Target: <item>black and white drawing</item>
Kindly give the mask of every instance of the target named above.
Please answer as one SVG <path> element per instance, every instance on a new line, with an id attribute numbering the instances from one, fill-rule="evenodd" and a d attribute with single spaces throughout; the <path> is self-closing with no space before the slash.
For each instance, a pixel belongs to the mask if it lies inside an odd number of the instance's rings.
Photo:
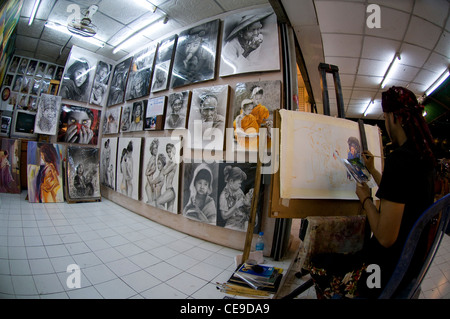
<path id="1" fill-rule="evenodd" d="M 175 55 L 171 79 L 171 88 L 214 79 L 215 71 L 216 52 L 217 48 L 218 38 L 219 20 L 213 20 L 184 31 L 179 34 Z"/>
<path id="2" fill-rule="evenodd" d="M 107 96 L 107 90 L 110 76 L 112 69 L 112 65 L 102 61 L 98 61 L 95 73 L 94 81 L 90 97 L 90 103 L 93 104 L 103 106 L 106 104 Z"/>
<path id="3" fill-rule="evenodd" d="M 271 7 L 265 7 L 237 13 L 225 17 L 224 22 L 221 58 L 219 76 L 225 76 L 242 73 L 280 70 L 278 35 L 277 18 Z"/>
<path id="4" fill-rule="evenodd" d="M 108 96 L 107 106 L 110 106 L 121 103 L 124 101 L 125 90 L 128 76 L 131 63 L 133 57 L 130 57 L 115 66 Z"/>
<path id="5" fill-rule="evenodd" d="M 151 80 L 153 69 L 154 59 L 157 47 L 157 44 L 153 44 L 148 47 L 135 54 L 131 65 L 130 74 L 129 74 L 125 100 L 130 100 L 140 98 L 149 95 L 150 89 Z"/>
<path id="6" fill-rule="evenodd" d="M 39 134 L 52 135 L 56 135 L 57 131 L 61 105 L 61 97 L 53 95 L 46 94 L 42 94 L 38 103 L 37 112 L 34 131 Z"/>
<path id="7" fill-rule="evenodd" d="M 90 147 L 68 146 L 67 149 L 67 178 L 66 182 L 67 188 L 67 201 L 88 201 L 100 199 L 100 178 L 99 155 L 99 149 Z"/>
<path id="8" fill-rule="evenodd" d="M 59 94 L 62 98 L 82 102 L 88 102 L 95 73 L 95 69 L 97 62 L 97 58 L 89 51 L 73 46 L 68 60 L 66 64 L 64 75 L 59 90 Z"/>
<path id="9" fill-rule="evenodd" d="M 129 132 L 131 127 L 131 118 L 133 109 L 133 105 L 130 103 L 128 104 L 124 104 L 121 108 L 120 128 L 120 132 Z"/>
<path id="10" fill-rule="evenodd" d="M 132 103 L 132 109 L 130 121 L 130 126 L 129 131 L 142 131 L 144 128 L 144 116 L 146 109 L 147 100 L 140 100 L 142 101 L 137 101 Z"/>
<path id="11" fill-rule="evenodd" d="M 167 98 L 165 96 L 161 96 L 161 97 L 152 98 L 148 100 L 148 103 L 145 115 L 145 125 L 144 129 L 147 130 L 154 130 L 156 129 L 157 119 L 158 116 L 163 116 Z"/>
<path id="12" fill-rule="evenodd" d="M 164 128 L 167 129 L 182 129 L 186 128 L 187 122 L 187 116 L 188 108 L 190 100 L 190 91 L 183 91 L 181 92 L 171 93 L 168 98 L 168 103 L 166 109 L 165 125 Z"/>
<path id="13" fill-rule="evenodd" d="M 117 150 L 118 138 L 116 137 L 108 137 L 106 138 L 102 138 L 101 144 L 100 167 L 100 183 L 103 185 L 115 190 L 115 183 Z"/>
<path id="14" fill-rule="evenodd" d="M 145 139 L 145 146 L 142 179 L 142 200 L 152 206 L 174 213 L 178 213 L 178 190 L 180 154 L 180 149 L 181 141 L 179 137 L 177 139 L 169 137 L 149 137 Z"/>
<path id="15" fill-rule="evenodd" d="M 177 35 L 174 35 L 161 41 L 159 45 L 158 51 L 155 58 L 155 64 L 151 92 L 156 92 L 168 89 L 169 83 L 172 67 L 172 63 L 176 45 L 177 39 Z"/>
<path id="16" fill-rule="evenodd" d="M 116 191 L 121 193 L 136 200 L 139 200 L 139 186 L 140 168 L 141 138 L 119 138 L 117 152 L 117 160 L 116 187 Z"/>
<path id="17" fill-rule="evenodd" d="M 188 218 L 213 225 L 217 225 L 217 206 L 218 174 L 218 165 L 215 163 L 209 164 L 204 162 L 200 163 L 194 163 L 184 163 L 183 196 L 183 202 L 182 215 Z"/>
<path id="18" fill-rule="evenodd" d="M 188 145 L 195 149 L 206 149 L 223 150 L 225 134 L 225 127 L 226 123 L 229 89 L 229 85 L 220 85 L 211 87 L 194 89 L 193 91 L 189 117 L 188 129 L 189 131 Z"/>
<path id="19" fill-rule="evenodd" d="M 105 134 L 115 134 L 119 132 L 120 119 L 121 109 L 121 105 L 110 107 L 105 109 L 105 115 L 103 119 L 103 129 L 102 133 Z"/>

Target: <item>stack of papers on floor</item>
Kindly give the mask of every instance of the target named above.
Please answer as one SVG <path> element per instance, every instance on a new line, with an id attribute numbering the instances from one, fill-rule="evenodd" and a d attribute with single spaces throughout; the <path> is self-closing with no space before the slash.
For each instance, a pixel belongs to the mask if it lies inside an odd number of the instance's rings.
<path id="1" fill-rule="evenodd" d="M 283 269 L 268 265 L 261 264 L 255 265 L 244 263 L 236 270 L 228 281 L 228 285 L 235 285 L 244 287 L 249 288 L 255 290 L 259 290 L 273 293 L 277 291 L 282 277 L 282 273 Z"/>

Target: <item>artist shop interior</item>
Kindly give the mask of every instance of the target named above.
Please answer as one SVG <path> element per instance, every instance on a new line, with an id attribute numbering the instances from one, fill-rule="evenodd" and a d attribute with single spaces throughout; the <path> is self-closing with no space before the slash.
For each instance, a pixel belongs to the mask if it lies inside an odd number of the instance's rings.
<path id="1" fill-rule="evenodd" d="M 128 0 L 5 0 L 0 6 L 0 92 L 0 299 L 289 299 L 295 302 L 308 299 L 367 298 L 359 289 L 363 284 L 380 299 L 450 299 L 450 77 L 450 2 L 446 0 L 358 1 L 336 0 Z M 379 285 L 376 263 L 342 275 L 319 267 L 318 256 L 359 256 L 374 241 L 385 247 L 383 224 L 396 233 L 390 246 L 398 250 L 390 273 Z M 402 174 L 401 151 L 424 142 L 431 152 L 417 146 L 413 151 L 433 157 L 428 200 L 411 221 L 413 201 L 425 193 L 425 189 L 400 197 L 386 192 L 407 193 L 395 185 L 411 184 Z M 323 289 L 319 279 L 326 275 L 342 281 L 342 286 Z M 182 313 L 196 313 L 200 308 L 182 308 Z M 413 168 L 410 175 L 429 174 Z M 426 132 L 418 138 L 409 131 Z"/>

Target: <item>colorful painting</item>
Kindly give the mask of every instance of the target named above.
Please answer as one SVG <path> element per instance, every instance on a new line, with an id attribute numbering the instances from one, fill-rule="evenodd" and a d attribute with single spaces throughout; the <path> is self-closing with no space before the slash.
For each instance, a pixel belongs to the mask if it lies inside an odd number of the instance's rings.
<path id="1" fill-rule="evenodd" d="M 100 191 L 100 175 L 99 152 L 99 148 L 74 146 L 67 146 L 67 164 L 66 171 L 67 201 L 69 202 L 73 201 L 78 202 L 99 200 L 101 196 Z"/>
<path id="2" fill-rule="evenodd" d="M 81 48 L 73 46 L 66 64 L 64 75 L 60 86 L 58 95 L 65 99 L 83 102 L 87 102 L 89 101 L 92 85 L 94 80 L 95 72 L 98 60 L 97 56 L 91 52 Z M 39 68 L 37 73 L 45 77 L 45 71 L 39 71 Z"/>
<path id="3" fill-rule="evenodd" d="M 174 213 L 178 213 L 178 192 L 180 153 L 181 141 L 180 137 L 176 138 L 168 137 L 147 137 L 145 140 L 145 146 L 141 188 L 143 193 L 142 200 L 152 206 Z"/>
<path id="4" fill-rule="evenodd" d="M 20 167 L 21 145 L 21 141 L 16 139 L 1 138 L 0 141 L 0 193 L 21 193 L 20 174 Z"/>
<path id="5" fill-rule="evenodd" d="M 84 144 L 97 145 L 98 141 L 98 137 L 99 125 L 101 117 L 101 112 L 100 110 L 64 104 L 62 104 L 59 124 L 58 141 L 62 142 Z"/>
<path id="6" fill-rule="evenodd" d="M 61 97 L 53 95 L 46 94 L 42 94 L 38 104 L 38 106 L 34 129 L 35 133 L 47 135 L 56 135 L 58 126 L 58 122 L 60 113 L 61 105 Z"/>
<path id="7" fill-rule="evenodd" d="M 156 127 L 157 121 L 157 117 L 159 116 L 163 117 L 167 99 L 167 97 L 163 96 L 160 97 L 152 98 L 148 100 L 148 104 L 145 115 L 145 125 L 144 129 L 147 130 L 154 130 L 158 127 Z"/>
<path id="8" fill-rule="evenodd" d="M 171 86 L 173 88 L 214 79 L 215 75 L 216 55 L 218 39 L 219 20 L 214 20 L 194 27 L 184 31 L 179 34 L 175 55 L 172 73 Z"/>
<path id="9" fill-rule="evenodd" d="M 27 151 L 27 170 L 28 198 L 29 202 L 36 203 L 64 202 L 64 198 L 63 177 L 64 171 L 63 167 L 65 152 L 64 146 L 59 144 L 42 143 L 31 141 L 29 141 Z"/>

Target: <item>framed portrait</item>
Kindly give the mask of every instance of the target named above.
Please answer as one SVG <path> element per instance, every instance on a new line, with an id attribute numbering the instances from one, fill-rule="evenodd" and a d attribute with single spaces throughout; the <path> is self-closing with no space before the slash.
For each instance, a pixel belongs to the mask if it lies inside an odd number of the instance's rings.
<path id="1" fill-rule="evenodd" d="M 98 137 L 99 125 L 101 117 L 101 112 L 100 110 L 65 104 L 62 104 L 59 122 L 58 141 L 62 142 L 84 144 L 97 145 L 98 141 Z"/>
<path id="2" fill-rule="evenodd" d="M 20 92 L 23 81 L 24 76 L 22 75 L 16 75 L 14 79 L 13 85 L 12 87 L 12 91 L 16 92 Z"/>
<path id="3" fill-rule="evenodd" d="M 45 71 L 47 66 L 47 63 L 43 62 L 39 62 L 38 65 L 36 72 L 35 76 L 36 75 L 38 77 L 43 77 L 45 75 Z"/>
<path id="4" fill-rule="evenodd" d="M 30 76 L 33 76 L 36 72 L 37 66 L 37 62 L 39 62 L 35 60 L 31 60 L 27 68 L 26 74 Z"/>
<path id="5" fill-rule="evenodd" d="M 8 72 L 15 73 L 16 73 L 18 66 L 19 66 L 20 58 L 19 56 L 14 56 L 12 59 L 11 63 L 9 67 Z"/>
<path id="6" fill-rule="evenodd" d="M 145 148 L 143 161 L 142 182 L 141 188 L 142 190 L 142 201 L 154 207 L 174 213 L 178 213 L 178 199 L 179 179 L 180 157 L 181 138 L 163 137 L 146 137 L 144 146 Z"/>
<path id="7" fill-rule="evenodd" d="M 21 141 L 17 139 L 0 138 L 0 193 L 13 193 L 17 194 L 21 192 L 20 169 L 21 147 Z"/>
<path id="8" fill-rule="evenodd" d="M 39 100 L 37 111 L 34 131 L 39 134 L 52 135 L 56 135 L 57 131 L 61 105 L 61 97 L 53 95 L 46 94 L 42 94 Z"/>
<path id="9" fill-rule="evenodd" d="M 112 70 L 112 64 L 107 63 L 103 61 L 98 61 L 95 73 L 94 82 L 92 88 L 90 96 L 90 103 L 96 105 L 105 106 L 107 100 L 108 86 L 109 81 Z"/>
<path id="10" fill-rule="evenodd" d="M 126 95 L 125 100 L 130 100 L 140 98 L 149 95 L 150 91 L 151 80 L 153 71 L 154 60 L 157 48 L 157 44 L 152 44 L 134 55 L 131 67 L 126 90 Z"/>
<path id="11" fill-rule="evenodd" d="M 266 141 L 261 141 L 266 150 L 271 148 L 271 132 L 270 130 L 273 126 L 273 111 L 281 108 L 281 81 L 277 80 L 275 81 L 241 82 L 236 84 L 234 103 L 232 110 L 234 145 L 237 150 L 255 151 L 259 148 L 260 136 Z"/>
<path id="12" fill-rule="evenodd" d="M 181 92 L 171 93 L 168 98 L 168 101 L 165 114 L 165 122 L 164 129 L 182 129 L 186 128 L 188 115 L 188 111 L 191 95 L 191 91 L 183 91 Z"/>
<path id="13" fill-rule="evenodd" d="M 139 190 L 140 166 L 141 146 L 142 138 L 130 138 L 122 137 L 118 139 L 117 160 L 116 164 L 117 168 L 116 175 L 116 191 L 136 200 L 139 200 Z"/>
<path id="14" fill-rule="evenodd" d="M 103 119 L 103 127 L 102 134 L 115 134 L 119 132 L 120 119 L 121 111 L 121 107 L 122 106 L 119 105 L 111 107 L 105 109 L 105 115 Z"/>
<path id="15" fill-rule="evenodd" d="M 93 53 L 75 46 L 73 46 L 66 64 L 62 81 L 60 86 L 58 95 L 65 99 L 88 103 L 95 74 L 95 70 L 98 59 Z M 47 80 L 50 84 L 50 80 L 47 76 Z M 45 79 L 45 72 L 44 77 Z"/>
<path id="16" fill-rule="evenodd" d="M 172 68 L 173 57 L 175 52 L 175 48 L 177 41 L 177 34 L 165 39 L 160 42 L 158 50 L 155 59 L 154 73 L 151 88 L 151 92 L 158 92 L 169 88 L 170 79 Z"/>
<path id="17" fill-rule="evenodd" d="M 192 95 L 191 105 L 189 113 L 188 132 L 189 130 L 187 145 L 194 149 L 223 150 L 225 137 L 225 130 L 226 124 L 229 89 L 229 85 L 220 85 L 211 87 L 194 89 Z"/>
<path id="18" fill-rule="evenodd" d="M 130 131 L 142 131 L 144 128 L 144 115 L 146 111 L 147 105 L 147 100 L 139 100 L 141 101 L 137 101 L 133 102 L 132 106 L 130 124 Z"/>
<path id="19" fill-rule="evenodd" d="M 108 95 L 107 106 L 110 106 L 118 104 L 123 103 L 125 95 L 125 90 L 129 72 L 130 66 L 133 58 L 130 57 L 122 61 L 115 66 L 112 79 L 111 81 L 110 88 Z"/>
<path id="20" fill-rule="evenodd" d="M 72 202 L 95 201 L 100 200 L 101 196 L 100 191 L 100 174 L 99 153 L 99 149 L 93 147 L 67 146 L 66 167 L 66 199 L 68 203 Z"/>
<path id="21" fill-rule="evenodd" d="M 147 130 L 156 130 L 157 128 L 157 117 L 160 116 L 161 118 L 164 116 L 164 112 L 166 104 L 167 98 L 166 96 L 160 96 L 162 97 L 150 98 L 148 101 L 147 109 L 145 115 L 145 124 L 144 129 Z"/>
<path id="22" fill-rule="evenodd" d="M 173 88 L 194 83 L 201 82 L 214 79 L 215 73 L 216 55 L 218 40 L 219 20 L 214 20 L 194 27 L 179 33 L 175 54 L 171 80 L 171 87 Z"/>
<path id="23" fill-rule="evenodd" d="M 120 132 L 129 132 L 131 128 L 131 118 L 133 111 L 133 105 L 130 103 L 126 103 L 128 104 L 124 104 L 121 108 L 120 128 Z"/>
<path id="24" fill-rule="evenodd" d="M 190 219 L 213 225 L 217 225 L 218 182 L 218 173 L 219 165 L 216 163 L 208 163 L 204 162 L 200 163 L 190 162 L 183 162 L 183 183 L 182 206 L 181 210 L 183 216 Z M 201 201 L 201 206 L 196 203 Z"/>
<path id="25" fill-rule="evenodd" d="M 28 58 L 22 57 L 17 69 L 17 73 L 20 74 L 26 74 L 26 72 L 29 60 Z"/>
<path id="26" fill-rule="evenodd" d="M 118 137 L 104 137 L 101 141 L 100 167 L 100 183 L 103 185 L 115 190 L 116 180 L 116 163 L 117 153 Z"/>
<path id="27" fill-rule="evenodd" d="M 228 15 L 224 20 L 219 76 L 224 76 L 252 72 L 257 72 L 279 70 L 280 68 L 279 48 L 277 18 L 271 7 L 264 7 L 250 10 Z"/>
<path id="28" fill-rule="evenodd" d="M 63 145 L 59 144 L 45 143 L 41 143 L 29 140 L 27 148 L 27 172 L 28 198 L 29 202 L 36 203 L 64 202 L 63 176 L 64 172 L 63 165 L 65 157 L 65 149 Z"/>
<path id="29" fill-rule="evenodd" d="M 217 163 L 218 167 L 218 192 L 217 215 L 217 226 L 244 232 L 247 231 L 248 224 L 250 217 L 255 186 L 256 163 Z M 254 233 L 259 233 L 261 227 L 262 213 L 262 189 L 261 191 L 258 203 L 254 229 Z"/>

